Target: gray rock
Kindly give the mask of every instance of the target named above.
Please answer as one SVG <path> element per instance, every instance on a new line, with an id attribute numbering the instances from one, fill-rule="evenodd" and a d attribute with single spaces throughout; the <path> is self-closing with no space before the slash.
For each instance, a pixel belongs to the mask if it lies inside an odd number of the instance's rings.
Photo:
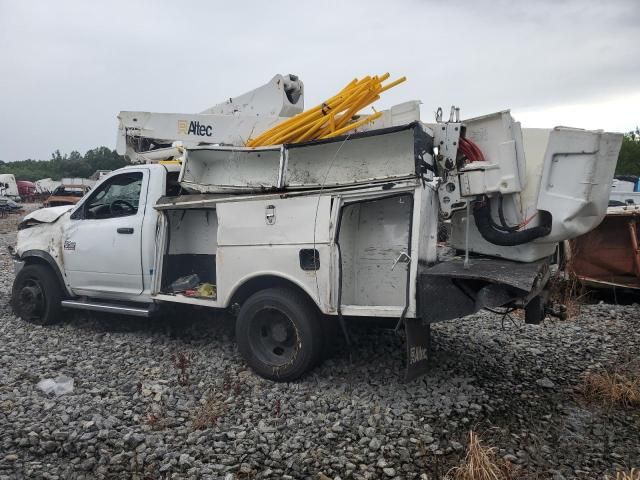
<path id="1" fill-rule="evenodd" d="M 178 464 L 182 466 L 191 467 L 192 465 L 192 459 L 188 454 L 184 453 L 180 455 L 178 462 Z"/>
<path id="2" fill-rule="evenodd" d="M 123 439 L 125 443 L 129 448 L 133 449 L 145 441 L 145 437 L 143 434 L 134 433 L 125 435 L 124 439 Z"/>
<path id="3" fill-rule="evenodd" d="M 460 451 L 464 449 L 463 445 L 456 441 L 451 441 L 450 444 L 452 448 L 456 451 Z"/>
<path id="4" fill-rule="evenodd" d="M 92 471 L 96 464 L 96 459 L 94 458 L 88 458 L 81 463 L 81 469 L 87 471 Z"/>
<path id="5" fill-rule="evenodd" d="M 536 384 L 544 388 L 550 389 L 555 387 L 555 385 L 549 378 L 545 377 L 542 378 L 537 380 L 536 379 Z"/>

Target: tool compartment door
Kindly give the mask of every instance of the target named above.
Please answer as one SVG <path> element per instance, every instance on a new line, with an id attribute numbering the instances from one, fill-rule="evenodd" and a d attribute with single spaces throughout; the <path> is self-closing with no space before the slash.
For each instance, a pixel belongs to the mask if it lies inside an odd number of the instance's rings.
<path id="1" fill-rule="evenodd" d="M 406 311 L 411 295 L 410 275 L 412 270 L 412 224 L 414 220 L 413 197 L 411 193 L 404 192 L 390 195 L 372 197 L 355 200 L 343 199 L 336 234 L 336 243 L 338 251 L 338 287 L 337 298 L 342 314 L 351 315 L 394 317 L 399 318 Z"/>

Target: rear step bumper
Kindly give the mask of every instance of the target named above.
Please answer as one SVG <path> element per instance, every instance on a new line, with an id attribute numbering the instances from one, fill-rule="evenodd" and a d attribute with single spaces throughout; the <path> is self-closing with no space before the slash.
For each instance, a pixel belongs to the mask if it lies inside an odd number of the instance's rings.
<path id="1" fill-rule="evenodd" d="M 143 308 L 128 306 L 103 303 L 99 303 L 87 301 L 63 300 L 60 305 L 65 308 L 95 311 L 126 315 L 142 317 L 150 317 L 150 308 Z"/>

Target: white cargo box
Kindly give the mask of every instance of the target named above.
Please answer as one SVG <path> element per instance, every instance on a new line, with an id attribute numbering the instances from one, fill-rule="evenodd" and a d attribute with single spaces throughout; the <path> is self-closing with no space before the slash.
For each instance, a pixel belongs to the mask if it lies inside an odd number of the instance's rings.
<path id="1" fill-rule="evenodd" d="M 410 124 L 319 141 L 273 147 L 257 148 L 219 147 L 206 146 L 187 149 L 180 176 L 180 184 L 186 189 L 202 193 L 248 192 L 305 189 L 359 185 L 375 182 L 383 182 L 411 178 L 425 171 L 425 160 L 431 161 L 425 157 L 432 148 L 432 138 L 418 122 Z"/>

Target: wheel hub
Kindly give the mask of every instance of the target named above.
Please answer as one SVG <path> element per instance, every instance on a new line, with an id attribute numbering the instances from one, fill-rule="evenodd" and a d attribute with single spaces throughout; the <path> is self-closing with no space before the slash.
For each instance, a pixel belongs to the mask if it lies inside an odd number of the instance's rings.
<path id="1" fill-rule="evenodd" d="M 285 342 L 287 338 L 287 331 L 286 326 L 281 323 L 276 323 L 278 324 L 273 325 L 271 329 L 271 335 L 274 340 L 279 343 Z"/>
<path id="2" fill-rule="evenodd" d="M 267 308 L 258 313 L 253 319 L 251 323 L 250 331 L 252 347 L 255 353 L 266 363 L 276 366 L 282 366 L 288 364 L 295 356 L 297 352 L 296 344 L 297 336 L 294 325 L 290 318 L 280 310 L 272 308 Z"/>
<path id="3" fill-rule="evenodd" d="M 20 302 L 22 309 L 28 313 L 34 313 L 40 309 L 41 303 L 41 291 L 38 286 L 32 285 L 34 286 L 27 286 L 23 287 L 20 293 Z"/>

